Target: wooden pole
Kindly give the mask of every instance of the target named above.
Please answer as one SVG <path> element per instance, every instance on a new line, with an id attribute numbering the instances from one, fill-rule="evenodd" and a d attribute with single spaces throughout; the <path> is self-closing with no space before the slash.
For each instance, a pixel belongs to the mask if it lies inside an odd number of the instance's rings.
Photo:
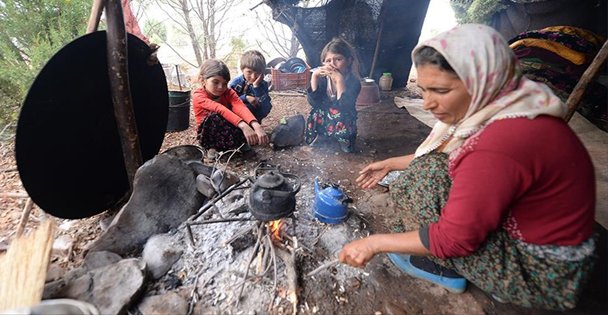
<path id="1" fill-rule="evenodd" d="M 114 113 L 121 141 L 124 161 L 130 185 L 132 186 L 136 171 L 142 163 L 142 158 L 132 100 L 130 91 L 128 69 L 127 35 L 125 27 L 121 4 L 120 0 L 107 0 L 106 4 L 107 26 L 107 45 L 108 71 L 110 80 L 112 99 L 114 107 Z"/>
<path id="2" fill-rule="evenodd" d="M 564 119 L 567 123 L 569 121 L 580 104 L 583 97 L 588 84 L 592 82 L 597 76 L 602 66 L 606 61 L 608 57 L 608 41 L 606 41 L 601 48 L 589 66 L 585 71 L 576 85 L 572 92 L 569 96 L 566 102 L 567 107 L 568 111 Z"/>
<path id="3" fill-rule="evenodd" d="M 374 53 L 370 70 L 368 77 L 372 78 L 376 63 L 379 53 L 382 34 L 383 32 L 384 20 L 385 16 L 384 12 L 385 12 L 386 1 L 383 1 L 379 16 L 380 23 Z"/>
<path id="4" fill-rule="evenodd" d="M 104 0 L 93 0 L 93 4 L 91 10 L 90 16 L 88 22 L 87 29 L 86 33 L 88 34 L 97 31 L 104 5 Z"/>
<path id="5" fill-rule="evenodd" d="M 31 198 L 28 198 L 24 207 L 24 209 L 17 229 L 15 234 L 17 238 L 21 236 L 22 235 L 26 225 L 29 219 L 30 214 L 33 207 L 33 202 Z"/>

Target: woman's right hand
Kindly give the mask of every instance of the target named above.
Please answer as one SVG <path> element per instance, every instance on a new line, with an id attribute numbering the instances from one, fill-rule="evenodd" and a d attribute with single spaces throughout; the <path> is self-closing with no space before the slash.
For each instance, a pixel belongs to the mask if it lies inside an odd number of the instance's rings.
<path id="1" fill-rule="evenodd" d="M 373 187 L 385 176 L 391 171 L 389 164 L 387 160 L 383 160 L 369 164 L 359 172 L 360 176 L 356 180 L 357 185 L 363 189 L 367 189 Z"/>

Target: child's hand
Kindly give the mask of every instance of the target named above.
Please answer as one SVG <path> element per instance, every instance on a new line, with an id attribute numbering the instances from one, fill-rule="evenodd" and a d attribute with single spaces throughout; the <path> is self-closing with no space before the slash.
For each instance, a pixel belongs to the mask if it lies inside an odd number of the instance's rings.
<path id="1" fill-rule="evenodd" d="M 261 126 L 257 121 L 253 121 L 252 124 L 253 129 L 255 132 L 258 138 L 258 144 L 263 145 L 268 144 L 269 142 L 269 138 L 268 136 Z"/>
<path id="2" fill-rule="evenodd" d="M 258 101 L 256 97 L 255 96 L 247 95 L 246 98 L 249 103 L 254 106 L 257 106 L 258 105 Z"/>
<path id="3" fill-rule="evenodd" d="M 263 74 L 259 74 L 257 78 L 253 81 L 253 84 L 252 82 L 254 88 L 258 88 L 260 85 L 263 79 Z"/>
<path id="4" fill-rule="evenodd" d="M 244 137 L 245 135 L 246 140 L 249 145 L 257 145 L 258 143 L 258 136 L 254 130 L 246 123 L 242 120 L 238 125 L 238 127 L 242 130 Z"/>

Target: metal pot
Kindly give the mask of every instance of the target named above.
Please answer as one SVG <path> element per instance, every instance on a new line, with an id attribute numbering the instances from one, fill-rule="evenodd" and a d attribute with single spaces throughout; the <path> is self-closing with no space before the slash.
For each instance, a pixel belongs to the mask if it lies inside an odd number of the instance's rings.
<path id="1" fill-rule="evenodd" d="M 256 179 L 250 191 L 249 200 L 250 211 L 257 220 L 264 221 L 271 221 L 280 219 L 291 215 L 295 209 L 296 202 L 295 197 L 301 186 L 300 180 L 297 176 L 290 174 L 285 174 L 281 173 L 277 170 L 272 170 L 261 175 Z"/>

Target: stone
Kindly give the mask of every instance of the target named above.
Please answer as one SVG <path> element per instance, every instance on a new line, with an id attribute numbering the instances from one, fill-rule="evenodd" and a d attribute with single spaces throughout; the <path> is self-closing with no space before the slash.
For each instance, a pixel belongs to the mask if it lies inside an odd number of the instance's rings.
<path id="1" fill-rule="evenodd" d="M 66 274 L 66 270 L 58 264 L 56 263 L 51 263 L 47 269 L 45 283 L 57 280 L 64 276 Z"/>
<path id="2" fill-rule="evenodd" d="M 140 251 L 147 240 L 152 235 L 164 233 L 178 226 L 196 212 L 202 205 L 206 198 L 196 190 L 196 175 L 193 169 L 183 161 L 177 158 L 161 154 L 148 161 L 137 170 L 133 185 L 133 193 L 127 203 L 120 211 L 108 229 L 102 234 L 88 247 L 88 251 L 110 251 L 120 255 L 124 255 Z"/>
<path id="3" fill-rule="evenodd" d="M 55 239 L 52 246 L 52 250 L 51 255 L 62 256 L 67 256 L 69 253 L 74 243 L 72 238 L 68 235 L 61 235 Z"/>
<path id="4" fill-rule="evenodd" d="M 153 315 L 176 314 L 188 314 L 188 303 L 181 297 L 176 293 L 170 292 L 163 295 L 160 295 L 145 297 L 139 305 L 138 308 L 142 315 Z"/>
<path id="5" fill-rule="evenodd" d="M 114 264 L 92 270 L 85 273 L 81 276 L 70 281 L 65 286 L 59 293 L 60 297 L 65 298 L 70 298 L 90 303 L 94 305 L 98 308 L 100 314 L 125 314 L 127 310 L 139 296 L 143 289 L 146 282 L 146 267 L 144 261 L 134 258 L 122 260 Z"/>
<path id="6" fill-rule="evenodd" d="M 159 279 L 166 273 L 181 256 L 183 252 L 177 245 L 176 247 L 171 236 L 166 234 L 161 234 L 159 235 L 155 235 L 149 238 L 144 248 L 142 258 L 146 263 L 151 274 L 154 279 Z"/>
<path id="7" fill-rule="evenodd" d="M 278 124 L 273 130 L 271 134 L 270 141 L 274 146 L 276 148 L 281 148 L 291 146 L 296 146 L 302 143 L 304 138 L 305 120 L 302 115 L 295 115 L 284 120 L 283 123 Z"/>
<path id="8" fill-rule="evenodd" d="M 92 270 L 103 267 L 108 265 L 113 264 L 123 259 L 121 256 L 112 252 L 106 251 L 99 251 L 97 252 L 90 252 L 86 255 L 84 259 L 83 266 L 86 270 Z"/>

